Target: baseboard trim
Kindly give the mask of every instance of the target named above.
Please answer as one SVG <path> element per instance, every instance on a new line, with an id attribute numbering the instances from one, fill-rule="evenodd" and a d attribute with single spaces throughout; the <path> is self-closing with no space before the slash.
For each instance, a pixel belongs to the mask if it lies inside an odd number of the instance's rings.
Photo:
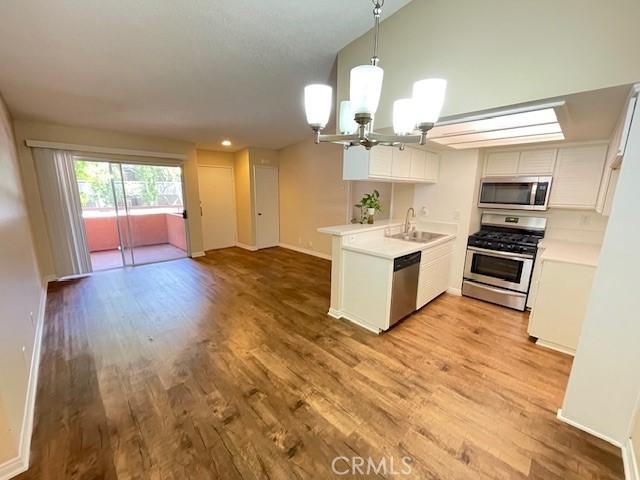
<path id="1" fill-rule="evenodd" d="M 249 245 L 242 243 L 238 242 L 237 241 L 235 245 L 240 248 L 251 251 L 256 251 L 259 249 L 255 246 Z"/>
<path id="2" fill-rule="evenodd" d="M 279 243 L 279 247 L 290 250 L 309 255 L 313 256 L 327 260 L 331 260 L 332 259 L 331 255 L 301 247 L 290 244 L 284 243 Z"/>
<path id="3" fill-rule="evenodd" d="M 606 435 L 600 433 L 575 421 L 564 416 L 562 409 L 558 409 L 557 416 L 558 419 L 563 422 L 596 437 L 609 443 L 617 447 L 622 449 L 623 445 L 618 441 Z"/>
<path id="4" fill-rule="evenodd" d="M 206 255 L 204 251 L 198 251 L 200 252 L 195 252 L 191 254 L 191 258 L 195 258 L 202 257 Z"/>
<path id="5" fill-rule="evenodd" d="M 19 456 L 0 465 L 0 480 L 8 480 L 28 470 L 28 458 L 25 463 L 25 459 Z"/>
<path id="6" fill-rule="evenodd" d="M 622 454 L 624 466 L 625 476 L 625 480 L 640 480 L 640 471 L 638 461 L 636 457 L 632 439 L 630 437 L 622 449 Z"/>
<path id="7" fill-rule="evenodd" d="M 36 394 L 37 390 L 39 370 L 39 366 L 47 298 L 47 285 L 49 280 L 46 280 L 42 288 L 34 338 L 34 346 L 32 355 L 26 399 L 21 431 L 19 441 L 18 456 L 0 465 L 0 480 L 8 480 L 29 469 L 30 450 L 34 419 Z"/>
<path id="8" fill-rule="evenodd" d="M 332 308 L 330 308 L 326 315 L 338 320 L 343 319 L 349 320 L 348 321 L 377 335 L 381 333 L 380 329 L 372 326 L 361 320 L 356 316 L 343 311 Z"/>
<path id="9" fill-rule="evenodd" d="M 458 296 L 462 296 L 462 292 L 460 288 L 456 288 L 450 287 L 448 289 L 447 287 L 446 293 L 447 293 Z"/>
<path id="10" fill-rule="evenodd" d="M 536 345 L 566 354 L 568 355 L 575 356 L 575 350 L 569 348 L 558 344 L 541 339 L 536 340 Z"/>

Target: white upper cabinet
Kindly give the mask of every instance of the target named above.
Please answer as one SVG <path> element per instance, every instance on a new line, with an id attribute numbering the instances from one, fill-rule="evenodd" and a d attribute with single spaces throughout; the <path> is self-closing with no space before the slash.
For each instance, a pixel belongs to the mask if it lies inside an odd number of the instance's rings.
<path id="1" fill-rule="evenodd" d="M 369 151 L 369 175 L 378 177 L 388 177 L 392 175 L 393 163 L 393 157 L 391 149 L 376 148 L 376 149 Z M 366 151 L 363 147 L 358 147 L 361 148 Z"/>
<path id="2" fill-rule="evenodd" d="M 601 144 L 584 146 L 561 148 L 558 152 L 551 190 L 549 206 L 553 207 L 576 208 L 595 209 L 606 157 L 607 145 Z"/>
<path id="3" fill-rule="evenodd" d="M 410 179 L 420 181 L 425 179 L 426 171 L 426 165 L 427 161 L 426 152 L 416 149 L 408 149 L 410 156 Z"/>
<path id="4" fill-rule="evenodd" d="M 518 165 L 518 175 L 553 175 L 557 151 L 556 149 L 546 149 L 544 150 L 526 150 L 521 152 Z"/>
<path id="5" fill-rule="evenodd" d="M 426 152 L 426 165 L 425 178 L 427 181 L 435 183 L 438 179 L 440 162 L 440 155 L 436 153 L 430 152 Z"/>
<path id="6" fill-rule="evenodd" d="M 406 148 L 402 150 L 391 147 L 377 146 L 368 151 L 363 147 L 352 147 L 344 151 L 343 164 L 343 180 L 369 180 L 395 182 L 424 183 L 433 183 L 437 181 L 439 169 L 440 155 L 436 153 L 414 148 Z"/>
<path id="7" fill-rule="evenodd" d="M 396 148 L 392 150 L 392 166 L 391 177 L 398 178 L 406 180 L 410 178 L 411 160 L 411 152 L 407 149 L 401 150 Z"/>
<path id="8" fill-rule="evenodd" d="M 487 155 L 485 165 L 485 176 L 508 176 L 517 174 L 520 152 L 514 151 L 516 152 L 489 152 Z"/>
<path id="9" fill-rule="evenodd" d="M 620 172 L 620 167 L 624 158 L 632 117 L 636 108 L 638 108 L 637 96 L 640 89 L 640 84 L 634 86 L 631 93 L 631 97 L 628 102 L 618 121 L 610 142 L 600 188 L 598 199 L 596 205 L 596 211 L 606 216 L 609 216 Z"/>
<path id="10" fill-rule="evenodd" d="M 489 152 L 486 156 L 484 176 L 506 176 L 529 175 L 537 176 L 553 174 L 557 150 L 555 149 L 544 149 L 542 150 L 508 151 L 504 152 Z"/>

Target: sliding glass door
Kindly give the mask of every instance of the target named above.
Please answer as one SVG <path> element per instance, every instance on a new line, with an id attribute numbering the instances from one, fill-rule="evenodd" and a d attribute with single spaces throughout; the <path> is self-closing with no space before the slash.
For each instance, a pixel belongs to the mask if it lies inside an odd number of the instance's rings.
<path id="1" fill-rule="evenodd" d="M 75 161 L 75 167 L 82 207 L 83 216 L 93 271 L 132 265 L 136 265 L 187 257 L 186 228 L 184 210 L 182 172 L 180 167 L 174 166 L 123 163 L 77 157 Z"/>

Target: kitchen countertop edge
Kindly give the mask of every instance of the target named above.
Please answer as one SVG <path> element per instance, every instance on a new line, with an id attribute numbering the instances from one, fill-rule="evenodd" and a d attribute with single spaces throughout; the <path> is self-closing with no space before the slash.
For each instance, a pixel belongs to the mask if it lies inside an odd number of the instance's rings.
<path id="1" fill-rule="evenodd" d="M 424 251 L 445 243 L 456 238 L 456 235 L 450 234 L 427 243 L 421 243 L 402 240 L 396 240 L 399 242 L 403 242 L 408 244 L 406 250 L 393 254 L 386 253 L 384 244 L 377 247 L 369 245 L 345 244 L 341 247 L 346 250 L 392 260 L 399 257 L 420 251 Z M 369 242 L 373 244 L 376 242 Z"/>

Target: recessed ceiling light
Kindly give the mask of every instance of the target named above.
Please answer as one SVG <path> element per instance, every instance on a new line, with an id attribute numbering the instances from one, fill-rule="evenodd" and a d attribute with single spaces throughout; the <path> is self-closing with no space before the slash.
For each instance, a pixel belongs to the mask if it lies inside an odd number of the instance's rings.
<path id="1" fill-rule="evenodd" d="M 233 145 L 231 144 L 233 143 L 229 140 L 226 140 L 226 139 L 221 142 L 221 144 L 226 147 Z"/>

